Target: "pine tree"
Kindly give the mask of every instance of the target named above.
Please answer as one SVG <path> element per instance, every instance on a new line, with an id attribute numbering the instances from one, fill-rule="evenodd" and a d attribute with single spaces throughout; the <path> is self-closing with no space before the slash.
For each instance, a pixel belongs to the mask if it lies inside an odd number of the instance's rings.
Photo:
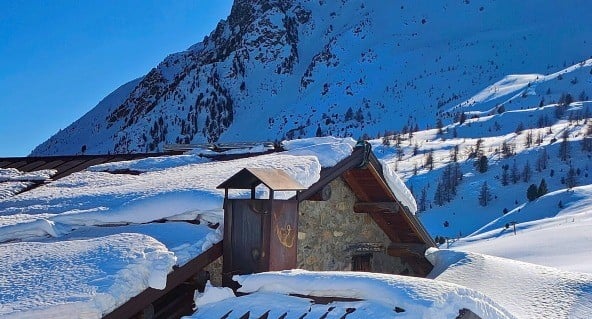
<path id="1" fill-rule="evenodd" d="M 457 145 L 456 144 L 450 152 L 450 157 L 451 161 L 456 162 L 458 161 L 458 158 L 459 146 Z"/>
<path id="2" fill-rule="evenodd" d="M 317 137 L 321 137 L 322 135 L 322 131 L 320 125 L 318 125 L 315 136 Z"/>
<path id="3" fill-rule="evenodd" d="M 527 183 L 528 182 L 529 182 L 532 175 L 530 167 L 529 161 L 526 161 L 525 165 L 523 169 L 522 176 L 523 181 Z"/>
<path id="4" fill-rule="evenodd" d="M 504 187 L 505 186 L 509 184 L 509 178 L 508 169 L 509 169 L 508 165 L 504 165 L 502 166 L 501 183 Z"/>
<path id="5" fill-rule="evenodd" d="M 562 141 L 560 145 L 559 156 L 560 159 L 565 162 L 569 159 L 570 155 L 570 149 L 568 141 L 569 134 L 567 130 L 564 130 L 563 134 L 562 135 Z"/>
<path id="6" fill-rule="evenodd" d="M 547 168 L 548 158 L 546 148 L 543 148 L 539 155 L 537 159 L 537 163 L 536 168 L 538 172 L 540 172 L 545 169 Z"/>
<path id="7" fill-rule="evenodd" d="M 534 184 L 532 184 L 528 187 L 526 196 L 529 201 L 534 201 L 538 196 L 538 190 L 536 185 Z"/>
<path id="8" fill-rule="evenodd" d="M 433 169 L 434 165 L 433 151 L 431 150 L 430 150 L 427 155 L 425 161 L 425 167 L 427 167 L 430 171 Z"/>
<path id="9" fill-rule="evenodd" d="M 434 194 L 434 204 L 440 206 L 441 206 L 445 203 L 443 191 L 444 187 L 442 183 L 438 183 Z"/>
<path id="10" fill-rule="evenodd" d="M 548 188 L 545 179 L 543 178 L 540 183 L 537 190 L 537 197 L 540 197 L 548 193 Z"/>
<path id="11" fill-rule="evenodd" d="M 514 145 L 509 143 L 505 141 L 503 141 L 501 147 L 501 152 L 504 158 L 508 158 L 514 155 Z"/>
<path id="12" fill-rule="evenodd" d="M 419 197 L 418 204 L 418 211 L 423 212 L 427 210 L 427 192 L 426 188 L 423 188 L 421 192 L 420 199 Z"/>
<path id="13" fill-rule="evenodd" d="M 511 169 L 510 176 L 512 183 L 515 184 L 520 180 L 520 174 L 517 167 L 516 161 L 514 161 L 514 162 Z"/>
<path id="14" fill-rule="evenodd" d="M 524 144 L 526 148 L 530 148 L 532 146 L 533 140 L 533 134 L 532 130 L 529 130 L 526 135 L 525 140 L 525 144 Z"/>
<path id="15" fill-rule="evenodd" d="M 444 126 L 441 118 L 438 117 L 436 121 L 436 127 L 438 130 L 438 135 L 442 135 L 443 133 L 443 126 Z"/>
<path id="16" fill-rule="evenodd" d="M 461 126 L 466 120 L 466 115 L 463 111 L 460 116 L 459 123 Z"/>
<path id="17" fill-rule="evenodd" d="M 482 184 L 478 199 L 480 205 L 485 207 L 486 206 L 490 203 L 492 199 L 492 195 L 490 191 L 486 181 Z"/>
<path id="18" fill-rule="evenodd" d="M 577 178 L 575 169 L 572 167 L 570 167 L 570 168 L 566 175 L 565 179 L 565 183 L 568 188 L 572 188 L 576 186 L 577 186 Z"/>
<path id="19" fill-rule="evenodd" d="M 483 173 L 487 172 L 488 168 L 488 160 L 487 156 L 483 155 L 481 155 L 475 163 L 476 164 L 474 164 L 478 172 Z"/>

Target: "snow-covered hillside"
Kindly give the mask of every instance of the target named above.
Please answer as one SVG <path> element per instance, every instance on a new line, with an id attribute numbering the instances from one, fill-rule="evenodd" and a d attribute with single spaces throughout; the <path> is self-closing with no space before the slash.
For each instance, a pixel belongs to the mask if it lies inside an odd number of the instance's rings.
<path id="1" fill-rule="evenodd" d="M 277 0 L 254 1 L 236 0 L 229 17 L 201 42 L 182 52 L 172 54 L 142 78 L 122 86 L 86 115 L 36 148 L 31 155 L 160 151 L 166 143 L 275 140 L 314 135 L 355 136 L 382 134 L 386 130 L 434 126 L 437 118 L 447 121 L 462 111 L 482 111 L 509 97 L 506 90 L 537 81 L 537 76 L 506 77 L 510 74 L 551 74 L 590 56 L 592 24 L 581 22 L 590 20 L 590 2 L 585 0 L 542 2 L 533 0 L 515 1 L 506 0 L 386 1 L 351 0 L 336 1 L 316 0 L 283 1 Z"/>
<path id="2" fill-rule="evenodd" d="M 588 95 L 592 90 L 592 60 L 588 60 L 550 75 L 514 75 L 508 76 L 449 109 L 462 112 L 452 121 L 443 121 L 440 128 L 395 135 L 373 141 L 377 154 L 402 176 L 408 186 L 412 188 L 420 209 L 420 218 L 431 234 L 447 246 L 577 271 L 592 272 L 591 263 L 581 263 L 589 254 L 590 228 L 592 224 L 592 207 L 590 186 L 592 182 L 592 104 Z"/>

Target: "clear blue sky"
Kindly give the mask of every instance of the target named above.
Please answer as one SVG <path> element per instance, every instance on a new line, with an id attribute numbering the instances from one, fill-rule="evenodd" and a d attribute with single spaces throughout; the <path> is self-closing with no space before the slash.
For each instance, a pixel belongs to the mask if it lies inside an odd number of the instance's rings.
<path id="1" fill-rule="evenodd" d="M 36 146 L 86 113 L 104 97 L 119 86 L 146 73 L 171 53 L 181 51 L 200 41 L 214 29 L 219 20 L 227 18 L 233 0 L 67 0 L 0 0 L 0 157 L 25 156 Z"/>

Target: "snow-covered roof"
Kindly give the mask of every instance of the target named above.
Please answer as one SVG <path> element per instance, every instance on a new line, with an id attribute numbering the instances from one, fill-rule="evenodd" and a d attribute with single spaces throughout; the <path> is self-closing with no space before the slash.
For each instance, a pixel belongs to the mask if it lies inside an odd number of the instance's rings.
<path id="1" fill-rule="evenodd" d="M 286 152 L 257 156 L 238 160 L 214 162 L 192 155 L 179 155 L 97 165 L 15 196 L 0 199 L 0 243 L 3 252 L 0 256 L 0 316 L 62 317 L 73 309 L 78 309 L 90 317 L 101 317 L 148 287 L 163 289 L 166 277 L 174 265 L 181 266 L 199 255 L 222 239 L 221 223 L 223 216 L 224 191 L 215 189 L 219 184 L 243 168 L 272 168 L 281 170 L 306 187 L 319 181 L 321 167 L 329 167 L 350 155 L 354 144 L 352 139 L 320 139 L 288 143 Z M 249 190 L 230 190 L 233 197 L 250 196 Z M 276 192 L 275 198 L 291 198 L 295 192 Z M 258 197 L 267 195 L 265 186 L 256 189 Z"/>
<path id="2" fill-rule="evenodd" d="M 207 286 L 205 292 L 196 294 L 195 299 L 197 310 L 191 318 L 241 318 L 248 312 L 252 318 L 259 318 L 267 313 L 269 318 L 322 318 L 438 318 L 463 318 L 458 312 L 466 308 L 481 318 L 589 318 L 592 311 L 592 275 L 562 271 L 556 269 L 492 256 L 439 249 L 429 249 L 428 257 L 435 267 L 428 279 L 383 274 L 348 272 L 313 272 L 297 270 L 264 273 L 234 277 L 242 287 L 237 291 L 248 295 L 236 297 L 229 289 Z M 314 303 L 318 297 L 323 298 L 324 304 Z"/>
<path id="3" fill-rule="evenodd" d="M 250 294 L 239 298 L 226 288 L 207 287 L 203 294 L 196 294 L 197 312 L 190 318 L 240 318 L 249 311 L 251 318 L 259 318 L 268 312 L 268 318 L 344 318 L 421 318 L 458 318 L 460 309 L 468 309 L 482 318 L 515 318 L 510 313 L 483 294 L 459 285 L 426 279 L 395 275 L 354 272 L 312 272 L 301 270 L 262 273 L 235 277 L 241 286 L 237 292 Z M 328 304 L 316 304 L 307 297 L 326 297 L 328 301 L 336 300 Z"/>

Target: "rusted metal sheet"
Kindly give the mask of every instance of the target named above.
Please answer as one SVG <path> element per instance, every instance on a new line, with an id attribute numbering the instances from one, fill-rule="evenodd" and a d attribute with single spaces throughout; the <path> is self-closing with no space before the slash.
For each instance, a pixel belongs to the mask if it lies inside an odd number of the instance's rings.
<path id="1" fill-rule="evenodd" d="M 268 271 L 292 269 L 296 268 L 297 264 L 298 204 L 297 200 L 284 201 L 274 200 L 272 204 L 271 224 L 269 244 L 270 257 Z"/>
<path id="2" fill-rule="evenodd" d="M 236 284 L 232 280 L 232 276 L 236 274 L 247 274 L 275 270 L 296 269 L 297 245 L 298 201 L 294 200 L 227 199 L 225 203 L 225 221 L 223 284 L 236 289 Z"/>
<path id="3" fill-rule="evenodd" d="M 264 247 L 263 224 L 264 220 L 269 214 L 269 200 L 227 200 L 225 205 L 224 254 L 223 281 L 224 285 L 233 286 L 232 276 L 236 274 L 246 274 L 264 271 L 264 264 L 268 253 Z"/>
<path id="4" fill-rule="evenodd" d="M 252 189 L 258 185 L 263 184 L 273 191 L 298 191 L 307 189 L 282 170 L 269 168 L 244 168 L 217 187 L 219 189 Z"/>
<path id="5" fill-rule="evenodd" d="M 167 277 L 167 283 L 165 289 L 161 290 L 149 288 L 108 314 L 103 317 L 103 319 L 121 319 L 133 317 L 152 305 L 153 303 L 169 293 L 174 292 L 175 289 L 194 276 L 206 266 L 218 258 L 222 255 L 222 243 L 218 243 L 194 259 L 182 266 L 174 269 Z M 186 315 L 191 313 L 185 313 Z"/>

